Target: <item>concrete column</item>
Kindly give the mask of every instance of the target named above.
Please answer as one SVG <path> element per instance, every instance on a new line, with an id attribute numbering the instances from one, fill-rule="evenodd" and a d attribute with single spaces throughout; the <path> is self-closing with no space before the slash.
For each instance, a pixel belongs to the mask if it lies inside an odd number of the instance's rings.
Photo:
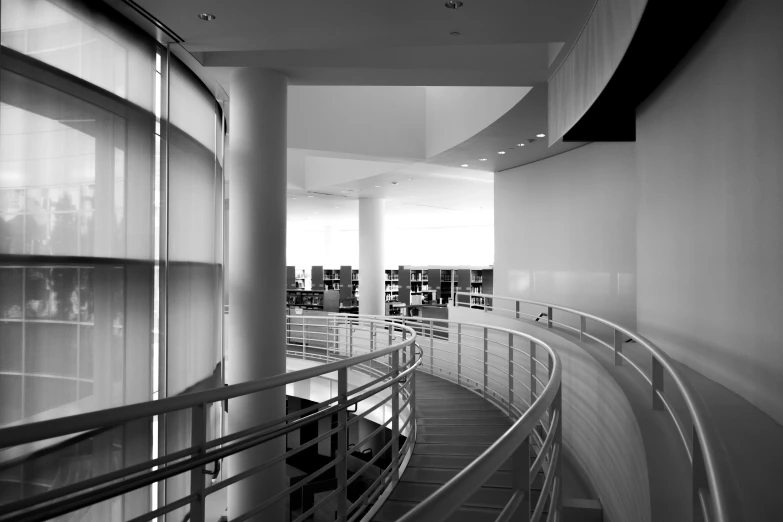
<path id="1" fill-rule="evenodd" d="M 359 198 L 359 310 L 360 314 L 375 315 L 383 315 L 385 298 L 384 255 L 385 225 L 384 220 L 385 200 L 381 199 Z"/>
<path id="2" fill-rule="evenodd" d="M 285 326 L 287 139 L 287 80 L 281 73 L 262 69 L 236 69 L 231 76 L 229 144 L 230 165 L 229 236 L 229 314 L 227 324 L 227 384 L 235 384 L 285 373 Z M 229 487 L 228 497 L 229 519 L 233 519 L 253 508 L 286 487 L 285 464 L 281 463 Z M 228 430 L 233 433 L 285 415 L 285 388 L 273 390 L 229 401 Z M 283 437 L 232 457 L 228 463 L 230 477 L 285 452 L 285 438 Z M 283 500 L 256 516 L 251 520 L 284 520 L 288 518 Z"/>

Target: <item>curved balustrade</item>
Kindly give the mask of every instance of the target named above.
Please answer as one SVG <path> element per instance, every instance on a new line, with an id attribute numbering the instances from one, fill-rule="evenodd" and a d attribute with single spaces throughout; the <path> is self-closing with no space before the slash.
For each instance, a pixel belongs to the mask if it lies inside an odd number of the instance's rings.
<path id="1" fill-rule="evenodd" d="M 546 344 L 529 335 L 485 325 L 413 318 L 376 318 L 336 314 L 328 316 L 288 316 L 287 321 L 287 356 L 324 363 L 307 369 L 232 386 L 74 416 L 13 427 L 0 430 L 0 449 L 115 427 L 132 421 L 190 410 L 192 430 L 188 447 L 163 456 L 79 480 L 46 492 L 4 504 L 0 520 L 45 520 L 179 476 L 190 477 L 189 493 L 132 519 L 136 522 L 150 520 L 188 508 L 188 519 L 203 521 L 207 496 L 283 461 L 329 437 L 338 436 L 337 450 L 331 462 L 236 518 L 234 522 L 245 520 L 313 483 L 333 468 L 336 485 L 322 500 L 290 518 L 303 521 L 325 507 L 341 521 L 370 520 L 397 483 L 413 451 L 416 436 L 415 377 L 417 368 L 459 383 L 497 405 L 516 421 L 510 429 L 463 471 L 401 519 L 443 521 L 509 459 L 513 465 L 513 494 L 498 520 L 522 516 L 526 520 L 558 520 L 562 494 L 560 467 L 562 420 L 559 358 Z M 333 378 L 336 372 L 337 394 L 314 405 L 241 432 L 208 439 L 205 421 L 207 405 L 317 377 Z M 285 435 L 336 413 L 337 426 L 271 460 L 238 474 L 214 480 L 221 459 Z M 370 439 L 388 427 L 393 435 L 380 450 L 351 475 L 347 471 L 348 460 Z M 377 429 L 352 447 L 347 445 L 350 426 L 382 408 L 387 412 Z M 348 369 L 365 374 L 363 383 L 349 390 Z M 368 474 L 375 478 L 357 494 L 358 479 Z M 535 503 L 531 494 L 531 485 L 539 478 L 541 492 Z M 373 465 L 380 468 L 376 478 L 371 472 Z"/>
<path id="2" fill-rule="evenodd" d="M 43 521 L 179 476 L 190 477 L 189 493 L 132 519 L 136 522 L 151 520 L 179 509 L 189 509 L 188 519 L 203 521 L 207 496 L 285 460 L 334 435 L 338 437 L 337 451 L 328 464 L 295 484 L 267 499 L 249 512 L 234 518 L 235 522 L 249 518 L 275 503 L 288 500 L 289 496 L 333 469 L 337 485 L 327 496 L 291 520 L 302 521 L 335 500 L 342 520 L 357 520 L 368 515 L 375 501 L 389 492 L 402 472 L 415 444 L 415 371 L 422 361 L 416 353 L 416 334 L 411 328 L 366 318 L 349 324 L 332 320 L 327 329 L 322 317 L 291 317 L 287 322 L 301 321 L 304 325 L 300 333 L 289 330 L 289 354 L 297 355 L 297 345 L 303 348 L 298 354 L 326 364 L 273 377 L 175 397 L 1 429 L 0 449 L 121 426 L 127 423 L 160 415 L 190 411 L 190 446 L 160 457 L 84 478 L 44 492 L 0 505 L 0 520 Z M 253 428 L 208 440 L 206 419 L 208 407 L 235 398 L 334 373 L 339 391 L 329 399 Z M 220 460 L 290 433 L 335 414 L 339 421 L 336 427 L 270 461 L 264 462 L 240 474 L 214 481 L 210 480 Z M 348 434 L 350 427 L 373 411 L 390 403 L 391 416 L 376 430 L 349 449 Z M 349 460 L 369 439 L 387 427 L 391 429 L 392 437 L 375 456 L 349 477 L 347 466 Z M 353 502 L 348 498 L 349 487 L 355 493 L 358 479 L 387 458 L 388 463 Z M 364 384 L 348 390 L 348 370 L 359 371 L 370 377 Z M 373 404 L 349 419 L 349 408 L 368 402 Z M 399 445 L 401 433 L 410 433 L 403 445 Z M 360 340 L 373 334 L 371 343 L 365 344 Z"/>
<path id="3" fill-rule="evenodd" d="M 561 368 L 559 357 L 548 345 L 530 335 L 507 329 L 481 324 L 409 317 L 386 317 L 385 321 L 411 328 L 416 332 L 422 359 L 421 370 L 464 386 L 496 405 L 515 421 L 511 428 L 460 473 L 403 517 L 400 522 L 421 521 L 436 522 L 445 520 L 488 480 L 506 461 L 512 460 L 513 494 L 497 520 L 559 520 L 562 503 L 561 454 L 562 449 Z M 544 473 L 540 496 L 533 502 L 531 486 L 539 473 Z M 360 321 L 370 317 L 350 314 L 332 314 L 338 322 Z"/>
<path id="4" fill-rule="evenodd" d="M 707 522 L 725 522 L 741 520 L 731 483 L 731 471 L 725 468 L 726 458 L 721 458 L 722 446 L 714 427 L 708 420 L 708 415 L 700 398 L 673 363 L 672 359 L 658 347 L 642 336 L 615 323 L 585 312 L 553 304 L 510 297 L 464 292 L 456 292 L 455 306 L 478 308 L 520 319 L 531 319 L 535 324 L 551 329 L 556 326 L 579 336 L 580 340 L 590 339 L 612 352 L 615 365 L 629 364 L 651 386 L 651 405 L 653 409 L 667 411 L 680 437 L 691 464 L 693 493 L 692 500 L 693 520 L 703 520 Z M 692 422 L 692 430 L 688 429 L 673 407 L 664 390 L 664 379 L 666 375 L 670 378 L 685 403 Z M 623 352 L 624 341 L 629 339 L 635 341 L 651 359 L 649 374 Z M 607 326 L 613 334 L 611 343 L 588 331 L 589 324 Z M 555 320 L 555 309 L 579 320 L 579 327 Z M 483 304 L 475 304 L 471 298 L 481 298 Z M 543 316 L 547 320 L 538 322 Z"/>

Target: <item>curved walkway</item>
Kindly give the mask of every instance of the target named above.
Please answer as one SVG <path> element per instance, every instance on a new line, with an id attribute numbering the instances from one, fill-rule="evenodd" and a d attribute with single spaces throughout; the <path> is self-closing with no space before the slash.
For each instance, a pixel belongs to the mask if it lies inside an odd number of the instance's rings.
<path id="1" fill-rule="evenodd" d="M 463 387 L 443 379 L 420 372 L 416 374 L 416 397 L 417 432 L 415 449 L 407 468 L 394 490 L 373 520 L 381 522 L 396 520 L 447 482 L 485 450 L 511 426 L 511 421 L 503 412 L 487 401 Z M 454 521 L 494 521 L 511 496 L 511 478 L 509 465 L 504 465 L 493 477 L 470 498 L 450 519 Z"/>

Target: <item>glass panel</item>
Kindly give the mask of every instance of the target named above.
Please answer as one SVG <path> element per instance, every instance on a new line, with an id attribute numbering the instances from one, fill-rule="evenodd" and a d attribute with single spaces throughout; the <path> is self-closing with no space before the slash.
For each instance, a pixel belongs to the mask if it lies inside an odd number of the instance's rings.
<path id="1" fill-rule="evenodd" d="M 2 45 L 23 53 L 102 88 L 122 98 L 128 99 L 146 110 L 152 111 L 153 95 L 151 88 L 154 71 L 154 53 L 152 40 L 142 36 L 135 30 L 111 23 L 99 7 L 72 0 L 2 0 L 1 37 Z"/>
<path id="2" fill-rule="evenodd" d="M 4 70 L 0 127 L 0 201 L 0 253 L 121 256 L 125 253 L 124 198 L 126 123 L 124 119 L 63 93 Z"/>

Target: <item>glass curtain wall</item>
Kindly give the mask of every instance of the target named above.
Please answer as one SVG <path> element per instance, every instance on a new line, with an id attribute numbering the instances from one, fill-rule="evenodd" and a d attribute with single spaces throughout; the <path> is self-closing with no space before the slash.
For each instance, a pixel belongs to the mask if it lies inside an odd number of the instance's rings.
<path id="1" fill-rule="evenodd" d="M 215 98 L 191 72 L 152 39 L 99 2 L 71 0 L 2 0 L 0 67 L 0 428 L 168 396 L 222 384 L 222 255 L 223 117 Z M 189 420 L 172 416 L 168 419 L 143 420 L 102 432 L 26 447 L 0 449 L 0 504 L 33 495 L 171 451 L 189 441 Z M 176 499 L 181 483 L 132 493 L 83 511 L 68 520 L 125 520 L 151 509 L 161 494 Z M 221 411 L 212 411 L 214 437 L 220 431 Z"/>

